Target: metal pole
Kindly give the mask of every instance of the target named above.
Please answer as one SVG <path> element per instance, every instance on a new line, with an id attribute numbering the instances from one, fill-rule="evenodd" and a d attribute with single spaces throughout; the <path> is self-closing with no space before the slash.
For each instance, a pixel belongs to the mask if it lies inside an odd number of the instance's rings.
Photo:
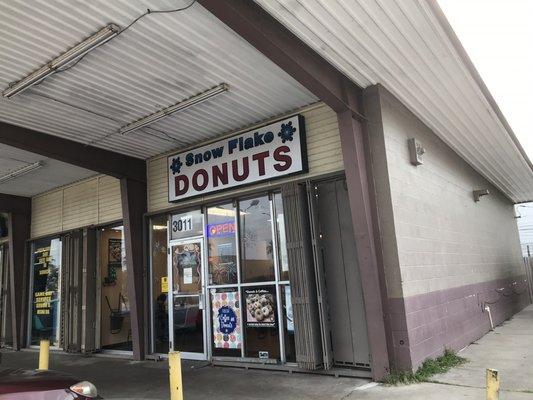
<path id="1" fill-rule="evenodd" d="M 48 340 L 44 340 L 44 339 L 40 341 L 39 366 L 38 370 L 48 370 L 49 368 L 49 353 L 50 341 Z"/>
<path id="2" fill-rule="evenodd" d="M 181 356 L 180 352 L 171 351 L 168 358 L 169 364 L 170 395 L 170 400 L 183 400 L 182 372 L 181 369 Z"/>
<path id="3" fill-rule="evenodd" d="M 499 400 L 499 388 L 500 384 L 498 375 L 498 371 L 493 369 L 486 369 L 486 400 Z"/>

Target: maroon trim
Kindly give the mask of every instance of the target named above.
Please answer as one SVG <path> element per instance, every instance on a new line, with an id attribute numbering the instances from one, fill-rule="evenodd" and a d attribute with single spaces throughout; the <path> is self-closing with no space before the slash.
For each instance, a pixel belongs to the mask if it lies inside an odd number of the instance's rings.
<path id="1" fill-rule="evenodd" d="M 23 299 L 26 298 L 24 289 L 25 277 L 27 276 L 26 247 L 26 243 L 30 236 L 31 218 L 30 208 L 26 213 L 8 213 L 9 256 L 9 274 L 10 278 L 9 285 L 11 301 L 12 330 L 13 346 L 13 350 L 20 350 L 24 345 L 26 319 L 21 317 L 26 314 L 22 312 L 24 306 Z"/>
<path id="2" fill-rule="evenodd" d="M 26 244 L 30 237 L 31 227 L 31 198 L 6 194 L 0 194 L 0 211 L 7 213 L 8 245 L 9 290 L 11 306 L 13 349 L 18 350 L 25 345 L 25 334 L 26 319 L 22 317 L 25 313 L 23 311 L 26 297 L 24 292 L 27 273 Z"/>
<path id="3" fill-rule="evenodd" d="M 379 223 L 379 215 L 374 171 L 372 157 L 369 126 L 365 122 L 363 137 L 368 175 L 368 183 L 370 200 L 370 207 L 372 214 L 372 225 L 374 236 L 374 242 L 376 250 L 376 257 L 379 280 L 382 305 L 383 310 L 389 309 L 389 301 L 386 283 L 383 252 L 382 235 Z M 380 125 L 382 120 L 381 109 L 379 106 L 379 97 L 372 99 L 373 96 L 377 96 L 377 86 L 375 85 L 364 89 L 364 99 L 365 113 L 370 121 L 369 123 Z M 394 369 L 398 367 L 394 364 L 394 351 L 392 329 L 392 323 L 389 313 L 384 313 L 384 322 L 387 344 L 387 349 L 389 360 L 389 368 Z M 378 107 L 374 107 L 377 100 Z"/>
<path id="4" fill-rule="evenodd" d="M 485 304 L 490 307 L 494 325 L 500 324 L 529 304 L 528 283 L 525 276 L 518 276 L 513 278 L 496 280 L 431 292 L 403 298 L 390 299 L 388 311 L 391 317 L 394 342 L 395 360 L 398 368 L 405 370 L 415 369 L 427 358 L 441 355 L 445 348 L 459 350 L 485 335 L 490 329 L 489 317 L 484 308 Z"/>
<path id="5" fill-rule="evenodd" d="M 31 212 L 31 198 L 19 196 L 0 193 L 0 212 L 8 212 L 21 213 L 23 214 Z"/>
<path id="6" fill-rule="evenodd" d="M 337 112 L 349 109 L 356 114 L 360 114 L 360 108 L 355 104 L 346 101 L 344 91 L 347 86 L 351 92 L 362 90 L 341 73 L 327 61 L 253 1 L 245 0 L 198 0 L 199 3 L 282 69 Z"/>
<path id="7" fill-rule="evenodd" d="M 4 144 L 64 162 L 104 174 L 119 178 L 125 177 L 146 183 L 146 164 L 143 160 L 81 143 L 6 123 L 0 121 L 0 143 Z"/>
<path id="8" fill-rule="evenodd" d="M 146 184 L 132 179 L 123 178 L 120 180 L 122 205 L 126 260 L 128 272 L 128 296 L 130 308 L 131 323 L 133 347 L 133 356 L 135 360 L 140 360 L 144 359 L 145 352 L 144 327 L 144 314 L 143 310 L 144 294 L 144 275 L 145 270 L 144 261 L 144 243 L 143 238 L 144 216 L 147 206 L 147 195 Z"/>
<path id="9" fill-rule="evenodd" d="M 374 237 L 370 195 L 364 149 L 363 128 L 361 122 L 353 117 L 350 110 L 338 114 L 340 135 L 352 220 L 355 234 L 358 263 L 360 271 L 367 324 L 369 342 L 372 358 L 372 374 L 374 380 L 379 380 L 386 376 L 389 370 L 389 359 L 383 314 L 380 283 Z"/>

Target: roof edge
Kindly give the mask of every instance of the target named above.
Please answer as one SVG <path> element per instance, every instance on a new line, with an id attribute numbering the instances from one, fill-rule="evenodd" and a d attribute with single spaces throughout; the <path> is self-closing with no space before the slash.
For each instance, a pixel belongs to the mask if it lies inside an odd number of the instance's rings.
<path id="1" fill-rule="evenodd" d="M 521 144 L 490 91 L 469 56 L 447 18 L 444 12 L 436 0 L 426 0 L 437 20 L 451 41 L 452 44 L 463 62 L 480 88 L 483 94 L 502 123 L 507 133 L 530 168 L 533 173 L 533 164 Z"/>

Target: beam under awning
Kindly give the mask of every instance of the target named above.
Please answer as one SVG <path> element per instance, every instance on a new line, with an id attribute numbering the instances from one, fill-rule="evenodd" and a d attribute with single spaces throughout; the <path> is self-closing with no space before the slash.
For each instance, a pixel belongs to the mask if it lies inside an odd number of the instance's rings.
<path id="1" fill-rule="evenodd" d="M 0 193 L 0 212 L 13 213 L 25 214 L 31 212 L 31 198 L 27 197 L 13 195 Z"/>
<path id="2" fill-rule="evenodd" d="M 103 174 L 119 178 L 127 178 L 146 183 L 146 164 L 144 160 L 88 145 L 26 128 L 13 125 L 0 121 L 0 143 L 74 165 Z"/>
<path id="3" fill-rule="evenodd" d="M 248 0 L 230 0 L 226 1 L 214 0 L 197 0 L 200 4 L 286 72 L 324 102 L 336 112 L 341 112 L 349 108 L 357 117 L 362 117 L 361 98 L 362 89 L 345 76 L 258 5 Z"/>
<path id="4" fill-rule="evenodd" d="M 7 214 L 9 258 L 8 259 L 9 271 L 9 290 L 11 309 L 11 320 L 13 343 L 13 349 L 18 350 L 24 346 L 25 319 L 23 310 L 25 296 L 22 295 L 26 274 L 26 243 L 30 236 L 31 220 L 31 199 L 26 197 L 4 194 L 0 193 L 0 211 Z"/>

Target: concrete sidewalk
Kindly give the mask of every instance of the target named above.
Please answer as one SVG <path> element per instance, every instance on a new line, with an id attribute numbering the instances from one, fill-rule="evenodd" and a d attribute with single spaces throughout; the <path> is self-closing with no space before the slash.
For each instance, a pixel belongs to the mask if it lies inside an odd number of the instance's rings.
<path id="1" fill-rule="evenodd" d="M 500 400 L 513 399 L 511 400 L 533 399 L 533 304 L 525 309 L 459 353 L 463 357 L 467 358 L 469 362 L 444 374 L 434 376 L 432 380 L 436 383 L 428 383 L 394 387 L 380 386 L 364 391 L 356 390 L 346 399 L 392 399 L 396 400 L 419 399 L 429 400 L 478 399 L 485 399 L 485 374 L 486 368 L 498 369 L 501 387 Z"/>
<path id="2" fill-rule="evenodd" d="M 290 374 L 286 372 L 276 372 L 217 367 L 197 362 L 184 362 L 183 368 L 185 399 L 190 400 L 217 398 L 217 400 L 266 399 L 352 400 L 359 399 L 379 400 L 384 399 L 404 400 L 421 399 L 426 400 L 485 399 L 485 368 L 499 369 L 502 389 L 500 400 L 533 399 L 533 306 L 529 306 L 515 317 L 464 350 L 461 355 L 469 359 L 468 363 L 445 374 L 433 377 L 435 382 L 394 387 L 373 384 L 366 380 L 305 374 Z M 99 357 L 91 357 L 54 353 L 51 357 L 51 368 L 66 371 L 95 383 L 104 399 L 147 399 L 168 399 L 168 380 L 167 363 L 150 361 L 138 362 Z M 31 351 L 13 352 L 3 351 L 2 367 L 33 368 L 37 366 L 38 353 Z"/>

